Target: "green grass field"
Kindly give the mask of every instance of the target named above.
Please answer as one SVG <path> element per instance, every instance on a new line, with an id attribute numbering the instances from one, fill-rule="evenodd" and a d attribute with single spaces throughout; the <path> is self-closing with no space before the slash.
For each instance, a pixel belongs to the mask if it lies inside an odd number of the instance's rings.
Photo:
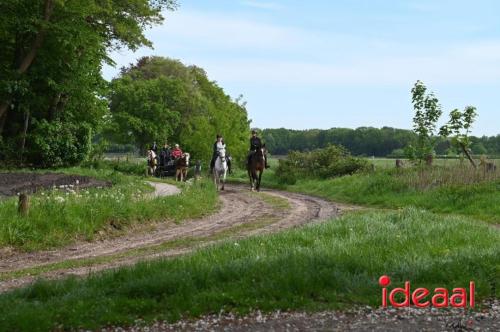
<path id="1" fill-rule="evenodd" d="M 301 179 L 294 185 L 281 185 L 274 174 L 278 161 L 271 160 L 271 169 L 264 173 L 263 185 L 320 196 L 331 200 L 353 203 L 382 209 L 352 212 L 338 219 L 270 235 L 256 236 L 237 241 L 232 240 L 173 259 L 162 259 L 92 275 L 84 279 L 69 278 L 57 281 L 40 281 L 31 286 L 0 295 L 0 309 L 7 308 L 0 317 L 0 330 L 96 329 L 109 325 L 128 326 L 138 319 L 175 321 L 179 319 L 224 311 L 244 313 L 258 309 L 267 312 L 275 310 L 308 310 L 343 309 L 358 305 L 380 306 L 380 288 L 376 280 L 383 274 L 389 275 L 393 282 L 390 287 L 402 286 L 407 279 L 415 286 L 433 289 L 437 287 L 466 287 L 472 279 L 476 284 L 476 301 L 500 297 L 500 229 L 486 222 L 499 224 L 500 208 L 500 182 L 496 175 L 484 175 L 459 166 L 425 168 L 387 169 L 330 179 Z M 205 188 L 196 189 L 189 209 L 197 211 L 201 202 L 209 201 L 215 196 L 213 188 L 207 184 Z M 238 168 L 230 179 L 247 184 L 246 172 Z M 271 204 L 287 209 L 288 205 L 266 196 Z M 182 203 L 191 202 L 189 196 L 183 198 Z"/>
<path id="2" fill-rule="evenodd" d="M 0 201 L 0 246 L 12 246 L 25 251 L 30 251 L 61 246 L 80 240 L 94 240 L 100 232 L 111 233 L 103 235 L 118 235 L 132 225 L 150 224 L 163 219 L 178 221 L 193 217 L 199 217 L 215 210 L 217 203 L 217 196 L 210 182 L 199 182 L 183 189 L 182 195 L 149 199 L 144 196 L 153 190 L 141 177 L 124 175 L 111 169 L 92 170 L 79 168 L 56 170 L 60 172 L 92 176 L 96 178 L 110 180 L 114 185 L 110 188 L 81 190 L 77 192 L 72 189 L 68 191 L 60 190 L 45 191 L 32 195 L 30 213 L 26 218 L 17 214 L 17 201 L 15 197 Z"/>
<path id="3" fill-rule="evenodd" d="M 499 288 L 494 294 L 494 284 L 499 281 L 500 234 L 486 225 L 464 217 L 445 217 L 412 208 L 394 212 L 378 212 L 350 214 L 338 220 L 272 235 L 254 237 L 236 242 L 232 241 L 179 258 L 138 264 L 134 267 L 100 273 L 83 280 L 71 278 L 60 281 L 41 281 L 30 287 L 0 295 L 0 308 L 4 309 L 0 318 L 0 330 L 29 331 L 59 329 L 97 329 L 102 326 L 132 324 L 136 318 L 174 321 L 182 317 L 193 317 L 222 310 L 243 313 L 253 310 L 318 310 L 349 307 L 356 304 L 368 304 L 376 306 L 380 303 L 380 288 L 376 281 L 381 274 L 391 275 L 394 287 L 408 280 L 421 287 L 465 287 L 471 279 L 475 281 L 478 301 L 490 296 L 499 297 Z"/>
<path id="4" fill-rule="evenodd" d="M 481 170 L 475 171 L 467 165 L 463 168 L 457 164 L 450 166 L 437 166 L 430 168 L 407 168 L 399 170 L 393 168 L 376 168 L 375 172 L 366 172 L 337 178 L 323 179 L 299 179 L 295 185 L 288 185 L 280 184 L 274 173 L 277 166 L 277 159 L 270 159 L 271 169 L 265 171 L 262 182 L 263 186 L 267 186 L 284 190 L 306 193 L 336 201 L 383 208 L 397 209 L 414 206 L 438 213 L 455 214 L 468 216 L 492 223 L 500 224 L 500 170 L 492 174 L 485 173 Z M 241 183 L 248 183 L 248 177 L 245 170 L 237 170 L 230 180 Z"/>
<path id="5" fill-rule="evenodd" d="M 395 168 L 396 158 L 376 158 L 366 158 L 370 163 L 374 164 L 376 168 L 381 168 L 385 169 L 390 168 Z M 457 158 L 455 159 L 449 159 L 437 158 L 433 161 L 435 166 L 451 167 L 461 165 L 468 165 L 469 161 L 467 160 L 461 160 Z M 500 168 L 500 159 L 494 159 L 490 161 L 495 163 Z M 410 161 L 406 159 L 402 159 L 403 163 L 407 166 L 411 165 Z"/>

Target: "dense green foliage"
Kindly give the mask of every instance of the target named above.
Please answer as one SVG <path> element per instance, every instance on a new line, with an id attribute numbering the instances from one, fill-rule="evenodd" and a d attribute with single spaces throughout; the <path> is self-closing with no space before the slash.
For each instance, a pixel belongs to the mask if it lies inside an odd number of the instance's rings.
<path id="1" fill-rule="evenodd" d="M 90 153 L 87 143 L 89 136 L 97 132 L 107 111 L 107 103 L 105 99 L 107 84 L 101 76 L 102 63 L 112 63 L 107 53 L 122 47 L 133 49 L 151 45 L 143 33 L 144 29 L 162 21 L 161 11 L 175 7 L 175 0 L 87 1 L 65 0 L 1 0 L 0 5 L 0 43 L 3 47 L 0 56 L 0 161 L 16 163 L 24 162 L 29 164 L 45 166 L 71 165 L 80 161 Z M 53 134 L 60 129 L 64 130 L 62 136 Z"/>
<path id="2" fill-rule="evenodd" d="M 340 146 L 330 145 L 323 149 L 317 149 L 310 152 L 289 152 L 287 159 L 279 160 L 279 165 L 275 173 L 279 180 L 283 183 L 294 184 L 297 178 L 320 178 L 322 179 L 351 174 L 366 169 L 368 165 L 366 160 L 359 158 L 352 157 L 346 149 Z"/>
<path id="3" fill-rule="evenodd" d="M 135 323 L 136 318 L 174 321 L 184 316 L 190 317 L 222 311 L 246 312 L 258 309 L 266 312 L 279 309 L 318 310 L 343 307 L 355 304 L 380 305 L 380 287 L 377 281 L 382 274 L 390 275 L 394 287 L 403 285 L 404 281 L 411 280 L 413 286 L 430 288 L 443 287 L 450 289 L 467 286 L 471 279 L 476 282 L 476 301 L 499 294 L 499 288 L 492 294 L 494 284 L 499 282 L 498 267 L 500 233 L 483 224 L 461 217 L 444 217 L 414 209 L 406 209 L 402 211 L 351 214 L 334 221 L 272 235 L 254 237 L 237 242 L 233 241 L 180 258 L 139 264 L 134 267 L 110 271 L 91 276 L 84 280 L 73 278 L 60 281 L 40 282 L 27 288 L 0 295 L 0 308 L 7 308 L 0 317 L 0 329 L 26 331 L 79 328 L 94 329 L 108 325 L 122 326 Z"/>
<path id="4" fill-rule="evenodd" d="M 152 189 L 149 185 L 145 184 L 143 178 L 125 176 L 120 173 L 106 169 L 92 170 L 78 168 L 61 170 L 73 174 L 81 174 L 112 181 L 114 187 L 99 189 L 78 190 L 75 186 L 69 188 L 46 191 L 31 196 L 31 207 L 29 215 L 24 217 L 17 214 L 17 197 L 0 201 L 0 247 L 11 246 L 27 251 L 60 246 L 79 240 L 92 240 L 103 235 L 101 233 L 126 231 L 128 226 L 152 223 L 165 218 L 172 220 L 180 220 L 201 216 L 214 210 L 217 204 L 217 195 L 211 183 L 201 182 L 185 187 L 182 194 L 178 195 L 153 199 L 147 196 Z"/>
<path id="5" fill-rule="evenodd" d="M 110 98 L 111 117 L 108 134 L 111 140 L 120 143 L 134 143 L 138 149 L 143 150 L 155 140 L 161 145 L 166 141 L 170 143 L 180 143 L 181 147 L 192 154 L 192 158 L 206 160 L 212 155 L 212 145 L 218 132 L 222 134 L 231 154 L 239 160 L 243 159 L 246 152 L 249 133 L 249 123 L 244 103 L 230 98 L 216 83 L 209 80 L 206 74 L 201 68 L 194 66 L 185 66 L 180 61 L 159 57 L 146 57 L 138 60 L 137 64 L 123 69 L 120 77 L 113 80 Z"/>
<path id="6" fill-rule="evenodd" d="M 436 129 L 437 123 L 442 113 L 441 107 L 438 100 L 432 92 L 428 93 L 426 87 L 423 82 L 417 81 L 412 90 L 412 101 L 415 113 L 413 119 L 413 130 L 416 135 L 416 139 L 411 144 L 406 147 L 407 154 L 410 159 L 421 162 L 431 156 L 435 153 L 436 137 L 437 136 Z"/>
<path id="7" fill-rule="evenodd" d="M 341 145 L 347 148 L 352 154 L 368 156 L 385 157 L 395 153 L 394 157 L 405 157 L 404 148 L 414 140 L 416 136 L 411 130 L 399 129 L 388 127 L 379 128 L 367 127 L 361 127 L 356 129 L 342 128 L 299 130 L 295 130 L 282 128 L 276 129 L 266 129 L 262 130 L 262 135 L 270 152 L 276 155 L 285 155 L 292 151 L 308 151 L 325 147 L 329 144 Z M 485 154 L 495 156 L 500 156 L 500 135 L 489 137 L 479 137 L 469 136 L 472 152 L 476 155 L 480 155 Z M 440 137 L 435 137 L 437 143 L 435 147 L 436 154 L 441 155 L 451 155 L 456 156 L 458 151 L 452 146 L 451 141 Z"/>

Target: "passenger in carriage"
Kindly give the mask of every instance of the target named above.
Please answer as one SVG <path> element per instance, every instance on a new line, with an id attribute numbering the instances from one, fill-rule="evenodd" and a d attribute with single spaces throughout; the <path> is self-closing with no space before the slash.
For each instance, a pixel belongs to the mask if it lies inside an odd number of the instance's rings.
<path id="1" fill-rule="evenodd" d="M 167 165 L 171 155 L 171 151 L 170 147 L 166 141 L 160 153 L 160 165 L 163 166 Z"/>
<path id="2" fill-rule="evenodd" d="M 179 146 L 179 144 L 175 144 L 175 148 L 171 151 L 171 157 L 175 159 L 181 158 L 183 153 Z"/>

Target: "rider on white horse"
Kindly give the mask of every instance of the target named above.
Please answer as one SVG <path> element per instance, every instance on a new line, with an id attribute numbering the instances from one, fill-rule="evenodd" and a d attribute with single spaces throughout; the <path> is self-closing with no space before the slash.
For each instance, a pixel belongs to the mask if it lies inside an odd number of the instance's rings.
<path id="1" fill-rule="evenodd" d="M 216 159 L 218 155 L 218 145 L 220 148 L 220 144 L 224 145 L 225 147 L 225 143 L 223 137 L 219 134 L 217 134 L 216 140 L 214 144 L 213 145 L 213 151 L 212 158 L 210 164 L 210 172 L 213 173 L 213 169 L 215 164 Z M 226 159 L 229 173 L 231 174 L 231 162 L 230 157 L 226 156 Z"/>
<path id="2" fill-rule="evenodd" d="M 226 146 L 223 141 L 219 134 L 218 139 L 214 146 L 216 154 L 213 171 L 212 171 L 217 190 L 221 181 L 222 184 L 221 190 L 224 190 L 224 186 L 226 177 L 226 173 L 228 169 L 227 161 L 226 156 Z"/>

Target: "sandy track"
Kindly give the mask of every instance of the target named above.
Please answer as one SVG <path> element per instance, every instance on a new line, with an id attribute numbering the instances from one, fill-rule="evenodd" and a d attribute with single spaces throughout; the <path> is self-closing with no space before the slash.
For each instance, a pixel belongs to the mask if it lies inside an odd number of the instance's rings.
<path id="1" fill-rule="evenodd" d="M 305 195 L 271 190 L 262 190 L 266 194 L 287 200 L 290 208 L 284 209 L 273 206 L 257 195 L 251 195 L 247 187 L 234 185 L 226 185 L 226 191 L 220 193 L 221 208 L 217 213 L 203 218 L 184 221 L 180 224 L 176 224 L 170 221 L 159 223 L 154 229 L 147 232 L 131 233 L 121 237 L 97 242 L 86 242 L 80 243 L 60 249 L 31 253 L 22 253 L 14 252 L 0 254 L 0 274 L 10 273 L 30 268 L 64 262 L 70 260 L 76 261 L 89 258 L 102 257 L 124 253 L 139 248 L 146 248 L 171 241 L 187 238 L 208 238 L 219 233 L 239 227 L 244 230 L 235 234 L 239 237 L 274 232 L 322 220 L 336 216 L 342 211 L 352 209 L 348 206 L 339 206 L 318 198 Z M 141 260 L 150 259 L 155 257 L 179 255 L 193 250 L 193 248 L 176 248 L 154 253 L 137 254 L 109 260 L 105 263 L 70 269 L 52 269 L 48 272 L 38 275 L 47 278 L 57 278 L 67 275 L 86 275 L 95 271 L 133 264 Z M 0 292 L 28 284 L 36 278 L 25 274 L 21 277 L 0 282 Z M 155 188 L 155 196 L 164 196 L 178 193 L 178 189 L 172 185 L 157 183 L 151 183 Z M 208 245 L 216 240 L 208 240 L 200 245 Z M 258 225 L 262 220 L 273 221 Z M 255 223 L 254 227 L 246 227 L 250 223 Z"/>

